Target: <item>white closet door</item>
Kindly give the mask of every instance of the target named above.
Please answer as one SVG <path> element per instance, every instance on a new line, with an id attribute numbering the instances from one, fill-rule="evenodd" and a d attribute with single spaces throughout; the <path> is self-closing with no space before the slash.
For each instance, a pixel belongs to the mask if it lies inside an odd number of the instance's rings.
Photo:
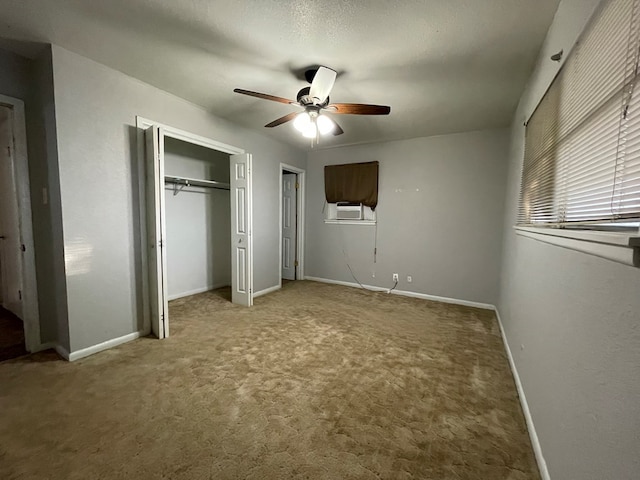
<path id="1" fill-rule="evenodd" d="M 149 250 L 149 287 L 151 302 L 151 330 L 159 339 L 166 338 L 169 334 L 168 322 L 167 281 L 166 261 L 164 213 L 165 209 L 164 200 L 164 135 L 161 127 L 151 126 L 145 131 L 145 155 L 147 175 L 147 211 L 148 225 L 147 230 Z"/>
<path id="2" fill-rule="evenodd" d="M 297 175 L 288 173 L 282 175 L 283 184 L 282 189 L 283 194 L 282 203 L 282 254 L 281 277 L 288 280 L 295 280 L 296 268 L 296 252 L 297 240 L 296 235 L 297 207 L 296 202 L 297 192 L 296 187 Z"/>
<path id="3" fill-rule="evenodd" d="M 252 210 L 251 185 L 251 162 L 252 158 L 250 154 L 237 154 L 230 157 L 231 224 L 232 285 L 232 302 L 250 307 L 253 303 L 252 286 L 252 245 L 251 236 L 252 220 L 251 216 Z"/>

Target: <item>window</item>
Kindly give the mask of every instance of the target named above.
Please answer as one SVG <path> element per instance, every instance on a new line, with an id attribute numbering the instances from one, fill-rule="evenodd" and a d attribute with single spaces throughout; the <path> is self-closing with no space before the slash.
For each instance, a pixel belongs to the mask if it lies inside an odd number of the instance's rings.
<path id="1" fill-rule="evenodd" d="M 640 222 L 640 93 L 639 76 L 640 0 L 606 0 L 597 11 L 526 126 L 525 153 L 517 225 L 584 229 L 633 228 L 637 233 Z"/>
<path id="2" fill-rule="evenodd" d="M 375 210 L 378 202 L 378 184 L 379 162 L 372 162 L 325 166 L 325 194 L 327 205 L 325 212 L 325 223 L 375 224 L 376 220 Z"/>

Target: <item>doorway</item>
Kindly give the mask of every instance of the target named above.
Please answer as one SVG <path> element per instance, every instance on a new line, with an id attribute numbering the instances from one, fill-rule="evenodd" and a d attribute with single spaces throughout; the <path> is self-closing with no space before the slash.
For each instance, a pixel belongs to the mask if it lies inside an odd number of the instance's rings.
<path id="1" fill-rule="evenodd" d="M 296 167 L 280 163 L 280 229 L 280 257 L 279 268 L 280 288 L 284 281 L 300 280 L 304 279 L 303 261 L 304 255 L 304 203 L 305 171 Z"/>
<path id="2" fill-rule="evenodd" d="M 0 294 L 2 325 L 7 328 L 6 337 L 11 338 L 16 345 L 4 345 L 18 351 L 36 352 L 42 348 L 40 336 L 34 249 L 26 138 L 26 128 L 23 102 L 17 99 L 0 95 Z M 20 349 L 16 346 L 21 343 Z"/>
<path id="3" fill-rule="evenodd" d="M 167 206 L 165 196 L 165 184 L 170 183 L 177 189 L 183 186 L 223 189 L 224 185 L 229 192 L 230 221 L 229 238 L 230 243 L 231 297 L 233 303 L 248 306 L 253 305 L 252 238 L 252 188 L 251 155 L 236 147 L 142 118 L 137 116 L 137 126 L 140 132 L 139 143 L 145 149 L 141 153 L 146 170 L 146 188 L 145 214 L 147 221 L 147 242 L 145 246 L 147 253 L 149 304 L 147 310 L 150 324 L 148 330 L 161 339 L 170 336 L 168 303 L 169 295 L 167 261 Z M 193 178 L 180 175 L 165 175 L 165 139 L 178 140 L 190 145 L 202 147 L 228 155 L 228 183 L 206 178 Z"/>
<path id="4" fill-rule="evenodd" d="M 164 146 L 165 156 L 165 187 L 164 191 L 165 207 L 168 290 L 168 301 L 225 287 L 231 288 L 230 201 L 230 155 L 184 141 L 166 137 Z"/>

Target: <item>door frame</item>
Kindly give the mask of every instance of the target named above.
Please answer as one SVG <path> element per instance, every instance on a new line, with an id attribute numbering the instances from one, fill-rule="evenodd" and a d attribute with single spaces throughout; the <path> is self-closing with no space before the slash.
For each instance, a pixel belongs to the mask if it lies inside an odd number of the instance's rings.
<path id="1" fill-rule="evenodd" d="M 138 154 L 139 162 L 138 169 L 139 189 L 140 221 L 143 231 L 141 237 L 141 246 L 142 250 L 141 261 L 143 283 L 142 287 L 144 300 L 143 305 L 143 329 L 145 336 L 151 332 L 150 303 L 151 295 L 148 276 L 149 268 L 147 254 L 147 226 L 145 160 L 145 146 L 144 133 L 147 128 L 157 126 L 162 128 L 164 136 L 218 151 L 231 155 L 247 153 L 244 149 L 221 142 L 168 125 L 139 116 L 136 116 Z M 253 296 L 253 268 L 252 264 L 249 269 L 249 277 L 250 295 Z M 249 232 L 253 231 L 252 216 L 249 216 Z M 253 252 L 253 235 L 250 235 L 250 248 Z M 164 191 L 164 183 L 162 179 L 163 184 L 161 186 Z M 249 191 L 252 198 L 253 191 Z M 164 222 L 164 211 L 162 213 Z"/>
<path id="2" fill-rule="evenodd" d="M 298 179 L 299 187 L 296 194 L 296 208 L 297 212 L 296 231 L 296 246 L 298 261 L 295 272 L 296 280 L 300 280 L 304 279 L 304 229 L 305 221 L 304 217 L 305 209 L 304 201 L 305 197 L 306 171 L 304 169 L 280 162 L 279 171 L 279 212 L 278 216 L 279 220 L 279 254 L 278 271 L 279 287 L 282 288 L 282 220 L 283 198 L 283 175 L 285 170 L 296 174 Z"/>
<path id="3" fill-rule="evenodd" d="M 23 321 L 26 350 L 32 353 L 45 348 L 41 341 L 37 282 L 32 217 L 30 181 L 27 148 L 25 111 L 24 102 L 20 100 L 0 94 L 0 106 L 12 109 L 12 130 L 14 143 L 13 162 L 15 185 L 18 206 L 19 228 L 21 239 L 21 243 L 24 247 L 22 258 L 22 280 L 21 284 Z"/>

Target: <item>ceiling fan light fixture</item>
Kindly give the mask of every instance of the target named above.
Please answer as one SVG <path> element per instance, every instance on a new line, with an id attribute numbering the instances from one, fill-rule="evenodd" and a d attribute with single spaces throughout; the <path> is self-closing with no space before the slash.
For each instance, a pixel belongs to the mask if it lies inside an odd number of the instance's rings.
<path id="1" fill-rule="evenodd" d="M 317 134 L 317 128 L 315 123 L 310 121 L 305 127 L 305 128 L 302 132 L 303 137 L 308 138 L 316 138 Z"/>
<path id="2" fill-rule="evenodd" d="M 331 103 L 329 95 L 334 85 L 337 75 L 337 71 L 324 66 L 320 66 L 312 71 L 306 78 L 312 84 L 299 90 L 295 101 L 285 98 L 253 91 L 236 88 L 233 92 L 253 97 L 290 105 L 295 105 L 304 109 L 303 113 L 291 112 L 265 125 L 266 128 L 273 128 L 288 122 L 292 122 L 295 129 L 305 137 L 312 139 L 312 146 L 319 141 L 321 135 L 333 134 L 335 136 L 341 135 L 345 132 L 331 117 L 320 114 L 325 110 L 332 114 L 355 115 L 388 115 L 391 109 L 389 106 L 357 103 Z"/>
<path id="3" fill-rule="evenodd" d="M 300 132 L 304 133 L 308 127 L 312 123 L 310 116 L 307 112 L 303 112 L 297 115 L 293 123 L 294 128 Z"/>
<path id="4" fill-rule="evenodd" d="M 320 134 L 325 135 L 332 132 L 335 127 L 335 123 L 327 116 L 322 114 L 318 116 L 316 121 L 318 130 Z"/>

